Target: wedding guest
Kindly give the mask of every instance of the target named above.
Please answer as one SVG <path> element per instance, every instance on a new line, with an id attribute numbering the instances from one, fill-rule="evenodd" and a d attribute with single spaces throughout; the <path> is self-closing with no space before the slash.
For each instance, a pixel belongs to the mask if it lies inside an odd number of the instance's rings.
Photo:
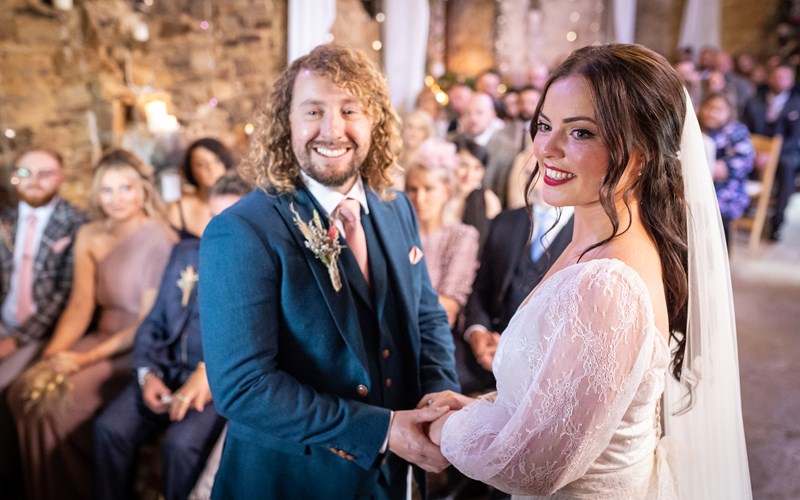
<path id="1" fill-rule="evenodd" d="M 493 68 L 489 68 L 481 72 L 477 77 L 475 85 L 476 92 L 484 93 L 489 95 L 495 100 L 499 99 L 501 95 L 500 88 L 502 81 L 502 77 L 499 71 Z"/>
<path id="2" fill-rule="evenodd" d="M 449 121 L 447 129 L 447 134 L 457 134 L 462 132 L 462 123 L 461 119 L 473 94 L 472 88 L 465 83 L 456 81 L 450 87 L 447 91 L 448 97 L 448 102 L 447 109 L 449 117 Z"/>
<path id="3" fill-rule="evenodd" d="M 769 72 L 768 83 L 751 98 L 745 108 L 743 122 L 752 133 L 769 136 L 782 135 L 783 140 L 775 182 L 777 190 L 775 208 L 770 223 L 770 238 L 774 240 L 779 239 L 789 198 L 795 190 L 795 180 L 800 171 L 800 94 L 795 87 L 795 69 L 785 63 L 777 62 Z M 763 168 L 767 160 L 766 156 L 758 155 L 756 159 L 756 168 Z"/>
<path id="4" fill-rule="evenodd" d="M 19 461 L 16 432 L 6 402 L 6 389 L 38 355 L 51 334 L 68 298 L 73 278 L 73 244 L 76 232 L 88 219 L 88 215 L 60 197 L 59 192 L 65 177 L 60 153 L 36 147 L 24 152 L 16 160 L 12 180 L 19 202 L 0 211 L 0 345 L 0 482 L 7 498 L 13 498 L 21 487 L 19 479 Z"/>
<path id="5" fill-rule="evenodd" d="M 216 409 L 228 420 L 228 429 L 212 496 L 220 498 L 407 498 L 413 463 L 429 471 L 441 471 L 447 464 L 421 428 L 444 412 L 436 408 L 414 409 L 423 393 L 458 387 L 453 361 L 452 334 L 425 267 L 413 209 L 405 194 L 390 190 L 390 171 L 399 140 L 399 123 L 391 107 L 385 78 L 362 52 L 328 43 L 295 60 L 278 79 L 253 140 L 253 149 L 246 167 L 255 173 L 258 188 L 209 223 L 200 246 L 200 279 L 199 296 L 203 350 Z M 413 468 L 421 494 L 425 495 L 424 474 Z"/>
<path id="6" fill-rule="evenodd" d="M 136 329 L 152 304 L 171 248 L 176 239 L 165 220 L 163 208 L 154 188 L 149 167 L 131 153 L 117 149 L 105 154 L 94 169 L 90 195 L 90 204 L 96 220 L 81 227 L 76 236 L 74 252 L 74 281 L 68 302 L 42 355 L 43 360 L 29 369 L 10 387 L 8 400 L 16 422 L 22 458 L 22 467 L 27 497 L 39 499 L 60 498 L 82 499 L 91 497 L 93 475 L 92 452 L 92 424 L 99 411 L 118 394 L 130 379 L 130 353 Z M 64 388 L 65 393 L 51 398 L 37 392 L 43 374 L 52 374 L 43 380 Z M 95 309 L 99 312 L 94 323 Z M 87 331 L 94 324 L 96 329 Z"/>
<path id="7" fill-rule="evenodd" d="M 417 214 L 422 249 L 432 284 L 447 315 L 451 328 L 469 296 L 477 267 L 477 259 L 479 247 L 479 235 L 477 229 L 472 226 L 446 219 L 446 206 L 451 199 L 455 186 L 454 173 L 459 161 L 455 145 L 441 139 L 429 139 L 420 146 L 406 174 L 406 192 Z"/>
<path id="8" fill-rule="evenodd" d="M 535 184 L 529 193 L 530 206 L 505 211 L 498 215 L 492 223 L 469 299 L 464 309 L 464 327 L 462 336 L 456 338 L 456 360 L 459 377 L 465 394 L 487 392 L 495 387 L 492 365 L 496 349 L 501 335 L 508 325 L 511 318 L 525 298 L 538 283 L 571 241 L 573 229 L 572 207 L 558 209 L 547 204 L 543 199 L 541 184 Z M 533 160 L 528 175 L 532 175 Z"/>
<path id="9" fill-rule="evenodd" d="M 451 463 L 467 475 L 513 494 L 550 498 L 751 498 L 739 394 L 735 328 L 727 258 L 700 130 L 680 78 L 664 58 L 639 45 L 610 44 L 584 47 L 573 52 L 552 74 L 544 90 L 533 139 L 536 164 L 531 183 L 541 174 L 544 200 L 555 206 L 574 206 L 574 230 L 570 244 L 520 306 L 502 336 L 492 366 L 499 388 L 492 397 L 475 400 L 452 394 L 431 394 L 422 405 L 447 404 L 462 410 L 448 413 L 431 425 L 430 435 Z M 658 440 L 663 416 L 669 440 Z M 664 387 L 670 388 L 660 409 Z M 667 461 L 667 445 L 675 460 Z"/>
<path id="10" fill-rule="evenodd" d="M 51 334 L 57 320 L 66 303 L 72 283 L 73 242 L 76 232 L 87 220 L 89 216 L 58 196 L 64 177 L 61 155 L 54 152 L 39 148 L 26 151 L 17 159 L 12 180 L 19 199 L 18 205 L 0 212 L 0 272 L 2 276 L 0 283 L 0 303 L 2 307 L 0 318 L 0 395 L 38 354 L 43 344 Z"/>
<path id="11" fill-rule="evenodd" d="M 456 188 L 448 210 L 452 215 L 452 220 L 458 220 L 477 229 L 480 237 L 480 247 L 482 248 L 492 220 L 501 212 L 502 208 L 499 198 L 489 189 L 483 186 L 486 166 L 488 162 L 488 152 L 485 148 L 466 138 L 461 138 L 456 143 L 458 158 L 458 166 L 455 172 Z"/>
<path id="12" fill-rule="evenodd" d="M 196 238 L 180 241 L 173 249 L 154 306 L 137 330 L 134 345 L 133 364 L 139 380 L 131 383 L 100 415 L 94 426 L 95 464 L 95 497 L 117 499 L 134 498 L 138 451 L 142 443 L 160 431 L 166 431 L 161 441 L 164 497 L 169 500 L 187 499 L 201 471 L 209 452 L 224 424 L 224 419 L 216 412 L 207 380 L 201 345 L 197 299 L 199 249 L 200 243 Z M 207 194 L 212 217 L 235 203 L 253 188 L 232 171 L 217 180 Z"/>
<path id="13" fill-rule="evenodd" d="M 504 207 L 506 202 L 507 180 L 516 150 L 510 139 L 503 131 L 504 126 L 502 121 L 497 117 L 493 99 L 487 94 L 480 92 L 476 92 L 471 99 L 464 115 L 463 134 L 454 138 L 456 142 L 463 137 L 474 141 L 487 149 L 489 157 L 489 162 L 486 168 L 484 179 L 484 185 L 493 191 L 499 198 Z"/>
<path id="14" fill-rule="evenodd" d="M 170 204 L 168 208 L 169 221 L 179 232 L 181 239 L 198 237 L 211 217 L 208 201 L 210 189 L 219 178 L 227 171 L 235 168 L 236 163 L 231 152 L 223 143 L 213 138 L 202 138 L 193 142 L 188 148 L 181 168 L 183 177 L 191 189 L 183 193 L 180 200 Z"/>
<path id="15" fill-rule="evenodd" d="M 433 120 L 427 111 L 416 109 L 408 114 L 402 122 L 401 137 L 403 144 L 403 148 L 397 162 L 398 168 L 393 173 L 394 183 L 394 187 L 400 190 L 404 189 L 405 175 L 404 169 L 406 168 L 421 144 L 427 139 L 435 135 Z"/>
<path id="16" fill-rule="evenodd" d="M 735 109 L 724 94 L 713 93 L 706 96 L 698 112 L 698 117 L 701 128 L 714 142 L 715 156 L 711 168 L 725 235 L 729 248 L 731 243 L 731 223 L 743 215 L 751 200 L 745 190 L 746 183 L 753 166 L 755 151 L 749 137 L 750 130 L 735 118 Z"/>

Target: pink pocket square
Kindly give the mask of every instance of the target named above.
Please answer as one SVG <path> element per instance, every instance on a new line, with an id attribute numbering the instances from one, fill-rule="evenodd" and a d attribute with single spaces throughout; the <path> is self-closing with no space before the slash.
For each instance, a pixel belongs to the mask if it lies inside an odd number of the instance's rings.
<path id="1" fill-rule="evenodd" d="M 54 242 L 51 250 L 55 253 L 60 253 L 71 243 L 72 239 L 71 237 L 63 237 Z"/>
<path id="2" fill-rule="evenodd" d="M 413 246 L 409 253 L 409 258 L 411 265 L 415 265 L 420 262 L 423 256 L 422 250 L 418 246 Z"/>

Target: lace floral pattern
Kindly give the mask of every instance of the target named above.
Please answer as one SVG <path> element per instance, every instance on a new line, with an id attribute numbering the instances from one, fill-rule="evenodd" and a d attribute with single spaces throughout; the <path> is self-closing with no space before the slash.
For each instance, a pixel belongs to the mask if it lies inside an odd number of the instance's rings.
<path id="1" fill-rule="evenodd" d="M 443 432 L 442 454 L 466 475 L 518 495 L 551 495 L 560 498 L 603 497 L 614 498 L 641 498 L 646 494 L 652 474 L 657 441 L 655 419 L 657 402 L 662 392 L 670 354 L 654 323 L 652 306 L 647 289 L 636 272 L 618 260 L 595 260 L 569 267 L 557 273 L 541 285 L 518 311 L 502 336 L 493 367 L 498 389 L 495 401 L 479 400 L 449 418 Z"/>

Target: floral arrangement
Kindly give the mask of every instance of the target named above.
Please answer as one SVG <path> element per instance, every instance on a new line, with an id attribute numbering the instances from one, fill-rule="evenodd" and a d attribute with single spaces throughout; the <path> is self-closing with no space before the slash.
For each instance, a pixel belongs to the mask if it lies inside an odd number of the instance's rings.
<path id="1" fill-rule="evenodd" d="M 75 372 L 79 367 L 72 362 L 64 360 L 55 361 L 51 360 L 43 360 L 31 367 L 25 374 L 25 383 L 23 391 L 24 410 L 26 414 L 32 415 L 36 418 L 41 418 L 55 411 L 63 411 L 70 401 L 70 392 L 73 387 L 70 380 L 70 374 Z"/>
<path id="2" fill-rule="evenodd" d="M 340 254 L 343 247 L 339 242 L 339 231 L 332 222 L 327 230 L 324 228 L 318 212 L 314 210 L 313 217 L 310 221 L 304 222 L 291 204 L 290 209 L 294 215 L 294 221 L 301 232 L 305 240 L 305 245 L 314 255 L 319 260 L 326 266 L 334 290 L 338 292 L 342 288 L 342 283 L 337 263 Z"/>

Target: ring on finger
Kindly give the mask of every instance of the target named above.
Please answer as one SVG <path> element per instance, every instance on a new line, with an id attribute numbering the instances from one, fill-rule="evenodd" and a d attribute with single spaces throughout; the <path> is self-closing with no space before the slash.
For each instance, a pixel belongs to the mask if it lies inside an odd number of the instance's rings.
<path id="1" fill-rule="evenodd" d="M 175 399 L 181 402 L 186 402 L 187 399 L 185 395 L 181 394 L 176 394 L 175 397 Z"/>
<path id="2" fill-rule="evenodd" d="M 432 399 L 428 399 L 427 402 L 426 402 L 428 406 L 431 406 L 434 402 L 434 400 Z"/>

